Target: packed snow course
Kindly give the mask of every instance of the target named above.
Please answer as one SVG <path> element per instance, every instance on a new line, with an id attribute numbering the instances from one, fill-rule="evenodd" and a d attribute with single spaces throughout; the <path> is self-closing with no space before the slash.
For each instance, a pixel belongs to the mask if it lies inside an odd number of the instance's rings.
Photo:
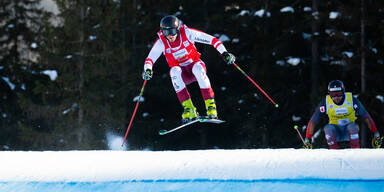
<path id="1" fill-rule="evenodd" d="M 254 191 L 353 191 L 384 191 L 384 149 L 354 149 L 336 150 L 318 149 L 314 150 L 296 149 L 242 149 L 240 150 L 203 150 L 169 151 L 44 151 L 40 152 L 10 151 L 0 152 L 0 191 L 33 191 L 43 192 L 48 191 L 115 191 Z"/>

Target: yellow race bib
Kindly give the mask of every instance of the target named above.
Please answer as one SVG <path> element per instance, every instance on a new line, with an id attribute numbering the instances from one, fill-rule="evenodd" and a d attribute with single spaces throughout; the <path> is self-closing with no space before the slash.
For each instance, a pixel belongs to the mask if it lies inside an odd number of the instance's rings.
<path id="1" fill-rule="evenodd" d="M 352 93 L 348 92 L 345 93 L 345 98 L 343 104 L 339 105 L 336 105 L 328 94 L 326 97 L 326 102 L 327 112 L 329 119 L 329 124 L 339 125 L 342 126 L 355 121 L 357 119 L 355 115 L 355 111 L 353 108 L 353 106 Z"/>

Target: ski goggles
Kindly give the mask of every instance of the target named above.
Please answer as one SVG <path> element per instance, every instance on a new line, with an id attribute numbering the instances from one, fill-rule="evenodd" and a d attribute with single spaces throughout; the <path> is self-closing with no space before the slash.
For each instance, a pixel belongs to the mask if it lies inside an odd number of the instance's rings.
<path id="1" fill-rule="evenodd" d="M 330 97 L 340 97 L 344 96 L 344 93 L 340 91 L 336 92 L 330 92 L 329 96 L 330 94 Z"/>
<path id="2" fill-rule="evenodd" d="M 168 35 L 172 36 L 176 35 L 178 31 L 176 28 L 161 28 L 161 30 L 164 36 L 170 36 Z"/>

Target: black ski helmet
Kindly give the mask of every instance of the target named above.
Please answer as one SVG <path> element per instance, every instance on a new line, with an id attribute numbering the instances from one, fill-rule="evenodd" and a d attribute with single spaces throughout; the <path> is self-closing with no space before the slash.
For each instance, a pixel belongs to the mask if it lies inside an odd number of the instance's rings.
<path id="1" fill-rule="evenodd" d="M 172 35 L 172 36 L 178 33 L 181 26 L 181 22 L 177 17 L 172 15 L 168 15 L 168 16 L 163 17 L 160 22 L 160 28 L 164 36 Z"/>
<path id="2" fill-rule="evenodd" d="M 335 92 L 343 92 L 344 94 L 345 88 L 343 82 L 339 80 L 332 80 L 328 85 L 328 93 Z"/>

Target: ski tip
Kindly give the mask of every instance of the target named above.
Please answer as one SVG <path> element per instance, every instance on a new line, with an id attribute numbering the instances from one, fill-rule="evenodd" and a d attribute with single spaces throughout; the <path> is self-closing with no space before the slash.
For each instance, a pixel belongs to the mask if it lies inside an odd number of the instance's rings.
<path id="1" fill-rule="evenodd" d="M 161 131 L 160 129 L 158 133 L 160 134 L 158 135 L 165 135 L 167 131 L 163 129 Z"/>
<path id="2" fill-rule="evenodd" d="M 275 107 L 278 108 L 280 106 L 277 104 L 275 104 Z"/>
<path id="3" fill-rule="evenodd" d="M 296 125 L 294 125 L 294 129 L 298 129 L 298 126 Z"/>

